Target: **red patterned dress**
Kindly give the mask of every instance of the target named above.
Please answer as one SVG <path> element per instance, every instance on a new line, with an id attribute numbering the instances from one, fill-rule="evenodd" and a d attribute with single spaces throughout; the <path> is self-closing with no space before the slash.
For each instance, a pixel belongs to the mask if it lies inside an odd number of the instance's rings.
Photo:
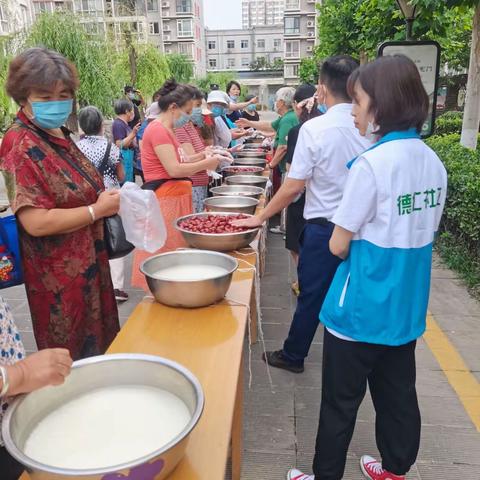
<path id="1" fill-rule="evenodd" d="M 61 347 L 69 349 L 73 358 L 77 359 L 104 353 L 119 331 L 118 313 L 111 280 L 107 253 L 105 249 L 103 233 L 103 219 L 71 233 L 39 237 L 32 237 L 18 225 L 25 283 L 37 345 L 39 349 Z M 48 209 L 58 208 L 65 209 L 91 205 L 96 201 L 97 195 L 93 187 L 80 175 L 44 140 L 35 133 L 15 123 L 7 132 L 0 149 L 0 168 L 4 175 L 11 206 L 14 214 L 24 207 Z M 104 185 L 102 179 L 92 165 L 83 155 L 70 138 L 64 139 L 50 136 L 49 140 L 63 149 L 68 158 L 75 162 L 100 185 Z M 33 126 L 23 113 L 19 112 L 18 117 L 25 125 Z"/>

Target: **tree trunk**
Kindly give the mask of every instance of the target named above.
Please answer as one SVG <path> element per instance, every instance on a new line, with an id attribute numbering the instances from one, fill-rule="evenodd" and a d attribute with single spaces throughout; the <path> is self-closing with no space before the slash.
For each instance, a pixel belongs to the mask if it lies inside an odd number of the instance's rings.
<path id="1" fill-rule="evenodd" d="M 360 51 L 360 65 L 364 65 L 364 64 L 368 63 L 368 56 L 367 52 L 363 51 Z"/>
<path id="2" fill-rule="evenodd" d="M 480 2 L 475 8 L 472 33 L 472 40 L 466 97 L 461 138 L 461 144 L 469 148 L 476 149 L 477 144 L 480 120 Z"/>

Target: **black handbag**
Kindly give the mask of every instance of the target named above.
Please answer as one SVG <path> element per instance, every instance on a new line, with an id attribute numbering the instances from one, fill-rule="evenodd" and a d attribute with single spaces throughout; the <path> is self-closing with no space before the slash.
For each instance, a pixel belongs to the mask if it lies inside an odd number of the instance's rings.
<path id="1" fill-rule="evenodd" d="M 129 254 L 136 247 L 127 240 L 121 217 L 117 214 L 112 216 L 104 218 L 104 241 L 109 259 L 121 258 Z M 93 187 L 98 195 L 103 191 L 102 187 L 97 184 L 87 173 L 83 171 L 79 165 L 74 161 L 57 145 L 50 141 L 46 133 L 38 129 L 34 129 L 17 119 L 16 122 L 22 127 L 30 130 L 34 132 L 54 149 L 60 157 L 61 157 L 80 175 Z M 109 156 L 111 144 L 108 144 L 105 157 Z M 105 163 L 102 160 L 102 165 Z"/>

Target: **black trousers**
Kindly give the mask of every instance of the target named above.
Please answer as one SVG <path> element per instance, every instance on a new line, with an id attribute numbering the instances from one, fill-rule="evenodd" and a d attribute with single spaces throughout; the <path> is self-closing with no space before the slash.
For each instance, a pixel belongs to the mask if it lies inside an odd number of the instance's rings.
<path id="1" fill-rule="evenodd" d="M 325 329 L 323 351 L 322 398 L 313 469 L 315 480 L 342 480 L 344 472 L 347 452 L 354 430 L 358 409 L 364 397 L 368 383 L 376 413 L 376 440 L 384 469 L 397 475 L 405 475 L 415 462 L 419 448 L 421 421 L 415 385 L 416 377 L 415 354 L 416 341 L 397 347 L 393 347 L 341 340 L 330 333 Z"/>
<path id="2" fill-rule="evenodd" d="M 12 457 L 10 455 L 5 448 L 0 446 L 0 480 L 16 480 L 20 477 L 25 468 Z"/>

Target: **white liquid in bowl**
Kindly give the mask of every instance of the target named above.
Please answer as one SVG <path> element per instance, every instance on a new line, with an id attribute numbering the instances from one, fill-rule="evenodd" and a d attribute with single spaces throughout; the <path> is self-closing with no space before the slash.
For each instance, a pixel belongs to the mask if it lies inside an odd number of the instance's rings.
<path id="1" fill-rule="evenodd" d="M 171 281 L 195 281 L 211 279 L 225 276 L 228 272 L 225 268 L 211 265 L 178 265 L 161 269 L 150 276 L 159 279 Z"/>
<path id="2" fill-rule="evenodd" d="M 63 405 L 40 421 L 28 438 L 25 445 L 25 454 L 31 458 L 46 465 L 70 469 L 87 469 L 108 467 L 135 460 L 151 453 L 161 448 L 182 432 L 191 419 L 191 415 L 185 403 L 174 394 L 158 388 L 143 386 L 120 386 L 97 389 Z"/>

